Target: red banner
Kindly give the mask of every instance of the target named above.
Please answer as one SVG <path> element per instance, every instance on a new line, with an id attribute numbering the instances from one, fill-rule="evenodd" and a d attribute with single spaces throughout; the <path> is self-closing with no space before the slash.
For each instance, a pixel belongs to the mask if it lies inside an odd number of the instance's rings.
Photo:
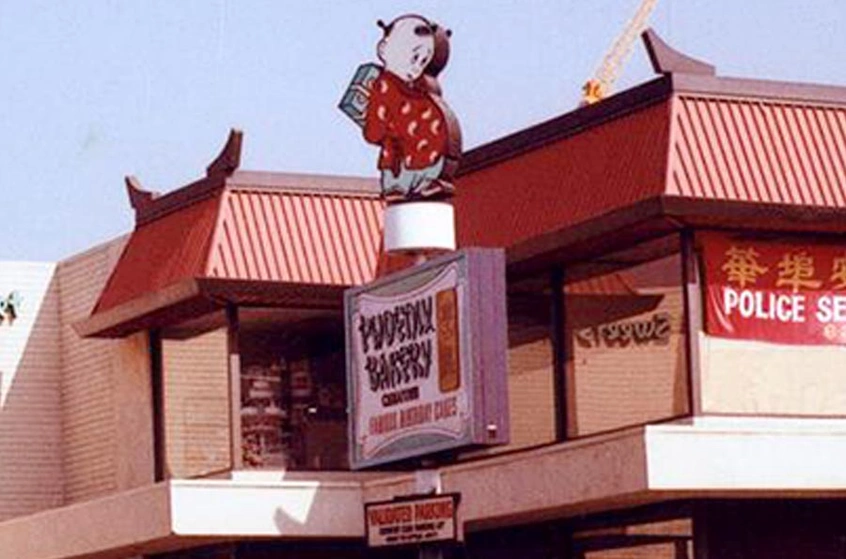
<path id="1" fill-rule="evenodd" d="M 728 234 L 708 233 L 698 237 L 702 242 L 704 261 L 706 298 L 706 332 L 716 336 L 790 344 L 813 345 L 831 344 L 846 345 L 846 246 L 816 243 L 809 239 L 769 241 Z"/>

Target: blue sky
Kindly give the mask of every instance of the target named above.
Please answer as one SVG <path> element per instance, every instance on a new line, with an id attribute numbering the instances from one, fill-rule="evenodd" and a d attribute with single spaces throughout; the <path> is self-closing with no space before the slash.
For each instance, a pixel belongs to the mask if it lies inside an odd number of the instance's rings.
<path id="1" fill-rule="evenodd" d="M 122 179 L 134 173 L 146 187 L 166 192 L 200 176 L 234 126 L 245 130 L 243 169 L 375 176 L 376 149 L 364 143 L 355 127 L 335 106 L 358 64 L 373 60 L 380 33 L 374 22 L 409 12 L 420 13 L 453 29 L 452 58 L 441 78 L 444 95 L 460 119 L 467 148 L 574 109 L 582 86 L 639 4 L 639 0 L 470 0 L 432 1 L 121 0 L 27 1 L 0 0 L 0 188 L 3 212 L 0 221 L 0 260 L 58 260 L 132 229 L 133 222 Z M 715 64 L 719 75 L 846 85 L 846 1 L 832 0 L 660 0 L 649 23 L 677 49 Z M 638 43 L 616 87 L 622 89 L 652 78 L 643 49 Z"/>

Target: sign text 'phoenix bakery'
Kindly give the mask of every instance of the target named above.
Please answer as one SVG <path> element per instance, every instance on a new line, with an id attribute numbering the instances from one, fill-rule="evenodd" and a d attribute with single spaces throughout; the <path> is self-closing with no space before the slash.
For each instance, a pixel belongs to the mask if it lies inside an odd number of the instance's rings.
<path id="1" fill-rule="evenodd" d="M 348 291 L 346 300 L 348 373 L 350 378 L 350 407 L 353 413 L 351 429 L 351 462 L 354 467 L 362 467 L 467 445 L 500 444 L 507 436 L 507 418 L 505 414 L 505 330 L 504 277 L 495 282 L 490 279 L 504 273 L 500 253 L 496 251 L 474 250 L 455 253 L 365 286 Z M 480 389 L 483 382 L 488 388 L 483 393 Z"/>

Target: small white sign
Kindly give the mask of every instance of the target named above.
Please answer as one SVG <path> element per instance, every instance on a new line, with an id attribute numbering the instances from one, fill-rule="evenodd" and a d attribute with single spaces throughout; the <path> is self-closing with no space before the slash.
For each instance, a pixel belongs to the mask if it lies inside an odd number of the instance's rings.
<path id="1" fill-rule="evenodd" d="M 457 509 L 459 498 L 459 494 L 446 494 L 434 496 L 365 504 L 365 512 L 368 546 L 373 547 L 380 547 L 450 541 L 456 541 L 458 537 Z"/>

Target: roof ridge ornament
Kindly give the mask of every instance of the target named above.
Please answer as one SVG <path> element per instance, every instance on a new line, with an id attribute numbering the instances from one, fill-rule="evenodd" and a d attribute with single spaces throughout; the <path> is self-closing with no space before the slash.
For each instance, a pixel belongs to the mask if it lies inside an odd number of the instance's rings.
<path id="1" fill-rule="evenodd" d="M 714 76 L 716 72 L 715 66 L 688 56 L 670 47 L 652 28 L 648 28 L 641 35 L 654 71 L 659 74 L 669 74 L 676 73 Z"/>
<path id="2" fill-rule="evenodd" d="M 222 176 L 231 176 L 240 166 L 243 133 L 241 129 L 231 128 L 227 141 L 220 153 L 207 167 L 207 177 Z"/>
<path id="3" fill-rule="evenodd" d="M 146 190 L 135 176 L 129 175 L 124 178 L 131 206 L 135 211 L 136 227 L 149 222 L 207 197 L 225 188 L 227 181 L 239 167 L 240 163 L 243 134 L 241 130 L 232 128 L 226 142 L 219 154 L 206 168 L 206 176 L 189 184 L 163 194 Z"/>
<path id="4" fill-rule="evenodd" d="M 131 206 L 136 211 L 136 217 L 146 211 L 160 195 L 160 193 L 143 189 L 141 184 L 138 178 L 132 175 L 127 175 L 124 180 Z"/>

